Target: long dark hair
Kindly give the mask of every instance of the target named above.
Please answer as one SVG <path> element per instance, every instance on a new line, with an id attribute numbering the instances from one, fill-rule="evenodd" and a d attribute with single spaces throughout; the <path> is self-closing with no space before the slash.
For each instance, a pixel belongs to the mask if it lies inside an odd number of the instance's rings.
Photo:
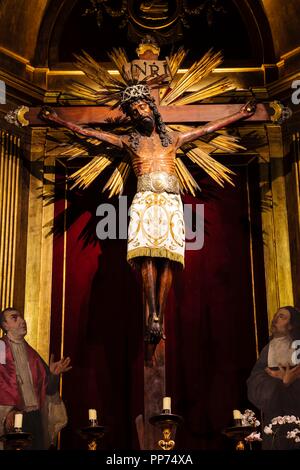
<path id="1" fill-rule="evenodd" d="M 300 339 L 300 311 L 298 308 L 291 306 L 283 306 L 285 307 L 280 307 L 289 311 L 290 315 L 290 324 L 292 328 L 290 335 L 293 340 L 298 339 Z"/>
<path id="2" fill-rule="evenodd" d="M 162 146 L 166 147 L 172 143 L 172 139 L 166 128 L 165 122 L 164 123 L 155 103 L 154 98 L 150 97 L 142 97 L 144 98 L 139 97 L 121 105 L 123 111 L 126 115 L 131 117 L 131 106 L 134 102 L 143 101 L 147 103 L 152 111 L 155 121 L 156 128 L 160 138 Z M 139 147 L 140 136 L 139 131 L 135 130 L 130 133 L 129 143 L 130 142 L 131 149 L 135 150 Z"/>

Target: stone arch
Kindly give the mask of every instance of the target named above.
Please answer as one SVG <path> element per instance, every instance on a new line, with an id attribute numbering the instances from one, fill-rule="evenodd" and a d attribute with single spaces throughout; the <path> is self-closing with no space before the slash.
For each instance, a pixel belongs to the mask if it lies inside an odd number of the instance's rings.
<path id="1" fill-rule="evenodd" d="M 0 47 L 12 52 L 38 66 L 49 66 L 49 58 L 55 57 L 55 42 L 58 38 L 70 13 L 76 4 L 78 0 L 2 0 L 0 7 Z M 232 0 L 239 10 L 244 22 L 251 33 L 252 46 L 257 52 L 262 63 L 275 63 L 283 55 L 299 46 L 299 30 L 298 19 L 300 15 L 300 5 L 298 0 L 291 0 L 284 2 L 277 0 Z"/>

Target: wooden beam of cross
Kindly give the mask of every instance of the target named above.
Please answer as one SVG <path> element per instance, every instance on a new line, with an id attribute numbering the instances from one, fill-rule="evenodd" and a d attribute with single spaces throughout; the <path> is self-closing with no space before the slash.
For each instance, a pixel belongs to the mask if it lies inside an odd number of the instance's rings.
<path id="1" fill-rule="evenodd" d="M 193 125 L 200 123 L 204 123 L 218 119 L 223 118 L 240 110 L 242 104 L 200 104 L 198 105 L 179 105 L 159 106 L 158 108 L 165 123 L 189 123 Z M 102 124 L 106 122 L 110 118 L 115 118 L 124 116 L 120 110 L 112 110 L 108 107 L 104 106 L 74 106 L 70 107 L 61 106 L 54 108 L 59 117 L 67 121 L 71 121 L 80 124 L 89 124 L 93 123 Z M 272 107 L 268 104 L 259 103 L 254 115 L 247 119 L 247 122 L 267 122 L 271 120 Z M 30 126 L 47 126 L 49 124 L 39 117 L 41 107 L 31 107 L 25 115 L 25 117 L 28 121 Z"/>

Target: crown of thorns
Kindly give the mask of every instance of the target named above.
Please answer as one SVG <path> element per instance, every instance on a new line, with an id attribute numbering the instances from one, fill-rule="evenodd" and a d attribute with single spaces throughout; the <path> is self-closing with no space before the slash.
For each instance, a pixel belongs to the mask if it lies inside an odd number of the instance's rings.
<path id="1" fill-rule="evenodd" d="M 142 98 L 140 99 L 146 98 L 150 98 L 151 96 L 149 86 L 142 84 L 135 84 L 137 85 L 128 86 L 122 93 L 121 103 L 123 104 L 133 99 Z"/>

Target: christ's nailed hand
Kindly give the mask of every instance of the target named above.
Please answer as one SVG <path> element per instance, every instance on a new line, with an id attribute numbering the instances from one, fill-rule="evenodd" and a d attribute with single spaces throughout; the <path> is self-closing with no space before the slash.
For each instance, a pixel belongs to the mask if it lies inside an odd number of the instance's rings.
<path id="1" fill-rule="evenodd" d="M 256 101 L 253 99 L 249 101 L 243 106 L 242 107 L 240 111 L 246 116 L 250 116 L 254 114 L 256 110 Z"/>
<path id="2" fill-rule="evenodd" d="M 46 120 L 52 120 L 58 117 L 57 114 L 51 107 L 47 106 L 43 106 L 41 109 L 40 114 L 39 112 L 39 117 Z"/>

